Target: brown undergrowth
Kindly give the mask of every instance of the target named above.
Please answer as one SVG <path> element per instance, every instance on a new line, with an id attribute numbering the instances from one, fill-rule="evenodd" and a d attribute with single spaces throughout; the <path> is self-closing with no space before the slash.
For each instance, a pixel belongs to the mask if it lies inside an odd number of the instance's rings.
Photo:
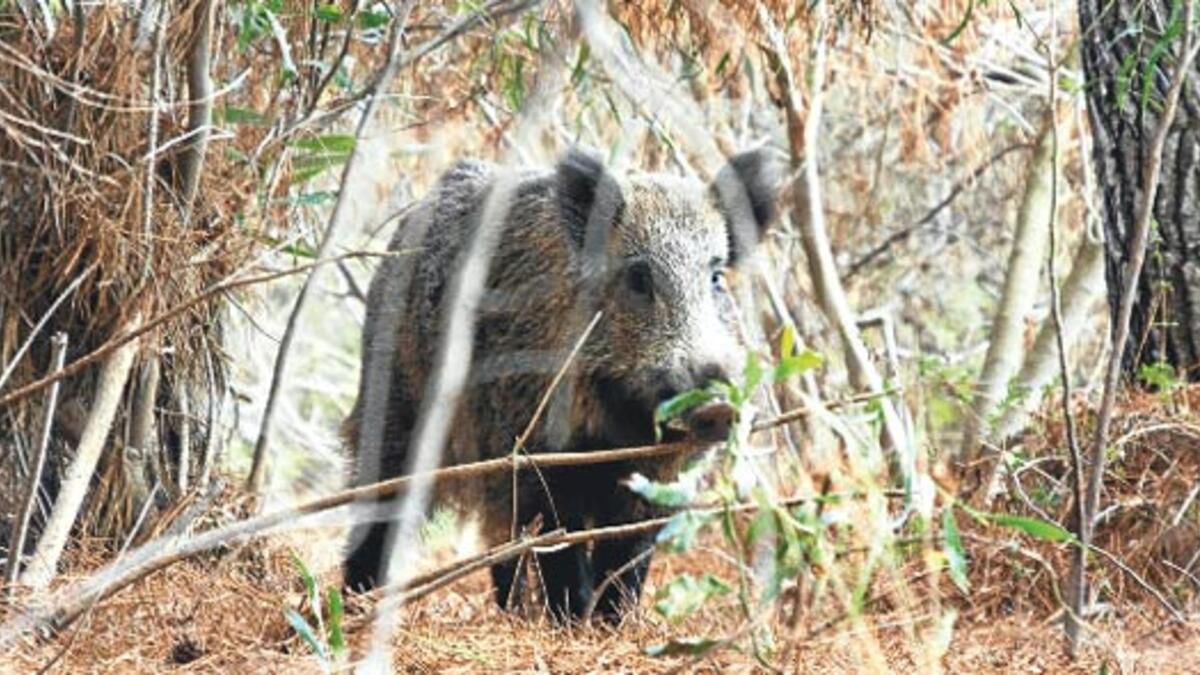
<path id="1" fill-rule="evenodd" d="M 1092 635 L 1079 662 L 1068 660 L 1060 626 L 1059 580 L 1068 563 L 1069 545 L 1035 539 L 1019 531 L 958 516 L 968 560 L 970 593 L 959 593 L 944 574 L 930 574 L 929 551 L 913 548 L 873 573 L 861 617 L 849 617 L 834 593 L 815 603 L 793 625 L 790 614 L 796 588 L 785 588 L 780 616 L 770 617 L 777 638 L 770 663 L 797 672 L 922 672 L 940 668 L 950 672 L 1200 672 L 1190 655 L 1200 650 L 1200 632 L 1192 619 L 1197 610 L 1195 565 L 1197 512 L 1193 491 L 1200 468 L 1200 431 L 1192 414 L 1200 387 L 1165 393 L 1132 395 L 1121 407 L 1104 501 L 1107 510 L 1096 541 L 1112 558 L 1094 555 L 1091 564 L 1098 609 L 1087 619 Z M 284 619 L 284 607 L 309 612 L 293 552 L 317 570 L 324 584 L 337 584 L 338 530 L 285 533 L 176 564 L 106 599 L 62 635 L 48 641 L 29 638 L 0 658 L 0 672 L 30 672 L 51 664 L 56 672 L 320 672 L 320 663 Z M 539 616 L 511 616 L 495 608 L 485 571 L 405 606 L 396 638 L 395 665 L 398 672 L 754 672 L 764 670 L 741 642 L 703 656 L 652 657 L 646 649 L 689 634 L 718 638 L 746 632 L 746 626 L 735 596 L 718 597 L 677 625 L 654 612 L 654 595 L 681 574 L 736 576 L 736 566 L 713 532 L 688 554 L 659 554 L 640 605 L 621 626 L 554 627 Z M 1067 505 L 1061 426 L 1050 419 L 1009 449 L 1023 459 L 1009 481 L 1009 495 L 990 510 L 1066 523 Z M 112 557 L 111 549 L 92 539 L 74 552 L 61 584 L 77 580 Z M 359 655 L 367 642 L 364 598 L 351 598 L 346 624 L 352 654 Z M 227 520 L 241 512 L 237 499 L 222 498 L 205 520 Z M 855 551 L 838 558 L 847 577 L 858 562 Z M 1164 602 L 1186 620 L 1174 621 Z"/>

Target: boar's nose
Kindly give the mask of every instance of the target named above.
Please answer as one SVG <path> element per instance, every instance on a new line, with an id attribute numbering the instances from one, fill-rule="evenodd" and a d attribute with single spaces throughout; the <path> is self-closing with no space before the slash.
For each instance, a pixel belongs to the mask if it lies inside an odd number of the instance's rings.
<path id="1" fill-rule="evenodd" d="M 734 422 L 736 411 L 734 407 L 725 401 L 715 401 L 697 407 L 688 414 L 686 420 L 687 427 L 694 438 L 702 442 L 715 443 L 727 440 L 730 429 Z"/>
<path id="2" fill-rule="evenodd" d="M 725 441 L 734 422 L 736 414 L 735 408 L 726 401 L 714 401 L 698 407 L 687 414 L 686 423 L 693 437 L 703 442 L 718 442 Z M 694 370 L 695 385 L 700 388 L 705 387 L 715 381 L 730 381 L 726 368 L 717 363 L 707 363 Z"/>

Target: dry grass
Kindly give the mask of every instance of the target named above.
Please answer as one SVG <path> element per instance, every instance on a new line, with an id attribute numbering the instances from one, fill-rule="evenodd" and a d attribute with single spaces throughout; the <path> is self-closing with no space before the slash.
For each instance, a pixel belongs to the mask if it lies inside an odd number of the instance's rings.
<path id="1" fill-rule="evenodd" d="M 205 672 L 320 672 L 319 664 L 286 623 L 280 609 L 301 606 L 303 591 L 283 545 L 276 542 L 261 552 L 186 563 L 169 569 L 107 600 L 66 636 L 49 642 L 31 643 L 0 657 L 0 671 L 30 673 L 57 658 L 53 672 L 108 673 Z M 737 609 L 715 603 L 681 627 L 672 627 L 645 606 L 618 628 L 555 628 L 541 620 L 507 616 L 493 605 L 486 573 L 479 573 L 450 589 L 406 607 L 396 639 L 397 672 L 639 672 L 760 672 L 751 656 L 728 648 L 695 663 L 685 658 L 652 658 L 642 650 L 693 629 L 715 635 L 738 629 Z M 1200 672 L 1197 664 L 1181 656 L 1200 650 L 1200 634 L 1193 628 L 1165 627 L 1153 608 L 1134 603 L 1094 625 L 1097 635 L 1074 665 L 1066 656 L 1059 627 L 1044 614 L 1027 610 L 977 611 L 960 602 L 960 618 L 940 666 L 948 672 L 1096 672 L 1106 662 L 1110 672 L 1171 673 Z M 806 639 L 786 667 L 804 673 L 879 671 L 908 672 L 927 668 L 930 642 L 937 629 L 904 612 L 880 612 L 858 625 L 843 622 Z M 683 571 L 697 574 L 727 565 L 720 556 L 702 550 L 687 557 L 662 556 L 653 569 L 649 592 Z M 369 632 L 361 628 L 349 632 L 352 647 L 366 643 Z M 818 627 L 826 617 L 812 616 L 806 623 Z M 1001 561 L 993 561 L 1000 573 L 1011 576 Z"/>
<path id="2" fill-rule="evenodd" d="M 973 522 L 959 515 L 970 563 L 970 595 L 959 594 L 943 573 L 930 575 L 927 558 L 916 552 L 873 571 L 864 617 L 849 619 L 836 592 L 813 604 L 791 634 L 786 611 L 772 619 L 780 643 L 772 663 L 794 672 L 1048 672 L 1195 673 L 1200 667 L 1186 655 L 1200 651 L 1200 631 L 1195 623 L 1175 623 L 1129 574 L 1097 559 L 1092 571 L 1103 610 L 1088 620 L 1093 634 L 1078 662 L 1066 656 L 1055 589 L 1070 552 L 1066 546 L 1032 539 L 1010 529 Z M 320 672 L 320 664 L 283 618 L 283 607 L 306 611 L 303 586 L 290 558 L 292 550 L 320 571 L 323 583 L 336 584 L 340 531 L 294 532 L 172 566 L 106 600 L 64 635 L 49 641 L 28 640 L 0 658 L 0 671 L 29 672 L 55 660 L 58 672 Z M 736 572 L 716 533 L 687 554 L 658 554 L 640 606 L 620 627 L 555 627 L 538 615 L 514 616 L 496 609 L 485 571 L 404 607 L 396 639 L 397 672 L 761 672 L 742 639 L 701 659 L 649 656 L 644 650 L 682 636 L 723 637 L 745 633 L 744 617 L 733 596 L 718 598 L 677 626 L 669 623 L 652 610 L 654 593 L 680 574 L 734 576 Z M 1170 526 L 1200 473 L 1200 436 L 1187 413 L 1200 395 L 1200 386 L 1165 394 L 1140 394 L 1126 401 L 1118 420 L 1117 460 L 1111 465 L 1105 503 L 1120 504 L 1099 530 L 1097 541 L 1191 616 L 1197 611 L 1197 590 L 1161 561 L 1197 551 L 1195 503 L 1188 503 L 1179 525 Z M 1024 452 L 1044 459 L 1040 481 L 1061 479 L 1061 429 L 1053 422 L 1024 438 Z M 97 541 L 75 551 L 62 584 L 78 580 L 112 555 Z M 352 652 L 366 645 L 366 600 L 354 598 L 346 622 Z M 821 574 L 857 575 L 861 561 L 852 553 Z M 229 520 L 243 507 L 228 497 L 204 521 Z M 993 510 L 1034 515 L 1028 506 L 1015 499 Z M 1054 487 L 1040 484 L 1023 473 L 1025 494 Z M 1061 505 L 1047 514 L 1057 521 L 1068 510 Z M 781 607 L 791 607 L 793 589 L 787 589 Z M 795 649 L 785 648 L 788 635 L 798 636 Z"/>

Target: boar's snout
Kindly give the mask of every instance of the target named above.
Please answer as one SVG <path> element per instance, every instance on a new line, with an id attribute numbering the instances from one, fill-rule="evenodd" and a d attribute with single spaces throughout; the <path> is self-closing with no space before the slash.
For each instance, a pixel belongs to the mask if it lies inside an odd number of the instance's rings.
<path id="1" fill-rule="evenodd" d="M 682 421 L 691 437 L 702 442 L 720 442 L 725 440 L 736 417 L 736 409 L 726 401 L 713 401 L 697 407 L 689 412 Z M 657 398 L 659 403 L 668 400 L 685 391 L 692 389 L 701 389 L 716 381 L 729 381 L 729 376 L 725 368 L 718 364 L 711 363 L 683 372 L 675 373 L 666 377 L 658 392 Z"/>
<path id="2" fill-rule="evenodd" d="M 726 401 L 717 401 L 702 405 L 692 410 L 685 420 L 689 432 L 696 440 L 713 443 L 722 442 L 727 439 L 736 416 L 736 409 Z"/>

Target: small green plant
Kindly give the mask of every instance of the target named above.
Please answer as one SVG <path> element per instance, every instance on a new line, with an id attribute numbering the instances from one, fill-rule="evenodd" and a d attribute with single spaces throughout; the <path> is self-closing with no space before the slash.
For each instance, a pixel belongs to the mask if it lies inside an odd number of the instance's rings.
<path id="1" fill-rule="evenodd" d="M 1173 366 L 1165 362 L 1143 364 L 1138 368 L 1137 377 L 1143 383 L 1165 394 L 1169 395 L 1181 386 L 1181 382 Z"/>
<path id="2" fill-rule="evenodd" d="M 283 609 L 284 616 L 292 627 L 319 660 L 325 672 L 329 672 L 344 659 L 346 648 L 343 630 L 344 604 L 340 589 L 335 586 L 328 587 L 325 595 L 327 602 L 323 608 L 321 591 L 315 577 L 300 557 L 292 553 L 291 558 L 301 577 L 305 590 L 308 607 L 312 622 L 299 610 L 288 606 Z"/>
<path id="3" fill-rule="evenodd" d="M 656 597 L 654 610 L 672 624 L 678 624 L 701 609 L 708 601 L 735 593 L 742 613 L 748 618 L 757 616 L 763 604 L 777 598 L 784 580 L 793 577 L 805 565 L 820 564 L 817 536 L 822 522 L 814 503 L 793 508 L 776 502 L 765 487 L 749 447 L 754 394 L 761 385 L 786 381 L 823 364 L 823 356 L 811 351 L 796 351 L 794 333 L 786 328 L 780 342 L 781 361 L 770 369 L 754 352 L 748 354 L 740 383 L 716 382 L 703 389 L 686 391 L 661 404 L 655 412 L 656 429 L 683 418 L 691 409 L 719 400 L 734 407 L 736 420 L 721 451 L 704 454 L 669 483 L 659 483 L 636 473 L 626 485 L 653 504 L 675 508 L 706 504 L 719 506 L 709 511 L 680 510 L 657 535 L 657 544 L 672 552 L 688 551 L 707 527 L 719 523 L 723 544 L 741 563 L 735 584 L 710 573 L 698 578 L 685 574 L 666 584 Z M 773 537 L 775 552 L 773 573 L 754 588 L 746 574 L 748 554 L 766 537 Z M 650 655 L 701 654 L 723 642 L 710 636 L 680 638 L 646 650 Z M 735 518 L 737 506 L 749 500 L 757 505 L 758 513 L 748 525 Z M 762 650 L 769 637 L 752 631 L 753 651 L 760 662 L 766 663 Z"/>

